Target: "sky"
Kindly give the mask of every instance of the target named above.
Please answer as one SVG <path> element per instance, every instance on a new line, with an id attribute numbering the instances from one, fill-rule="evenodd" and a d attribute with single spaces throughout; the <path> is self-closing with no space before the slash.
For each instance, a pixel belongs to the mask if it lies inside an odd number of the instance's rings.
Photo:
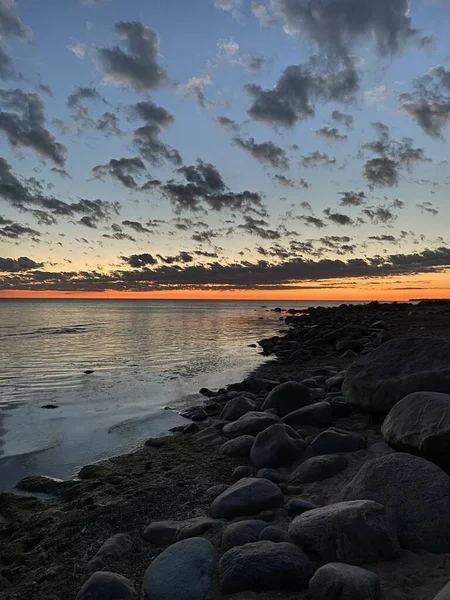
<path id="1" fill-rule="evenodd" d="M 449 0 L 172 0 L 0 0 L 0 297 L 76 297 L 397 300 L 450 297 L 449 185 L 450 163 L 447 141 L 450 131 Z"/>

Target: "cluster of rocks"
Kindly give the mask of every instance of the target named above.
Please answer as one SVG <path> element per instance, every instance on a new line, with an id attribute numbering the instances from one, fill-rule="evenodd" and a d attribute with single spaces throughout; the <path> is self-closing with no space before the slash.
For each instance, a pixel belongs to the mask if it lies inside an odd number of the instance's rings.
<path id="1" fill-rule="evenodd" d="M 234 484 L 214 486 L 208 492 L 210 512 L 185 521 L 162 521 L 150 523 L 141 534 L 150 544 L 163 549 L 144 572 L 143 589 L 147 600 L 204 600 L 218 579 L 221 593 L 274 590 L 305 590 L 317 599 L 379 600 L 382 593 L 379 577 L 365 566 L 398 558 L 403 550 L 421 550 L 437 553 L 450 552 L 450 477 L 437 465 L 448 466 L 450 431 L 450 342 L 433 338 L 402 338 L 375 343 L 387 331 L 383 323 L 369 319 L 370 325 L 343 325 L 338 332 L 301 325 L 293 330 L 304 348 L 320 335 L 325 343 L 335 343 L 339 352 L 351 349 L 341 344 L 345 339 L 362 345 L 361 356 L 344 372 L 325 366 L 306 377 L 282 381 L 251 377 L 217 392 L 202 390 L 208 399 L 203 407 L 193 407 L 186 416 L 195 421 L 183 429 L 192 435 L 192 443 L 208 446 L 211 451 L 242 458 L 243 463 L 231 473 Z M 139 598 L 130 581 L 102 569 L 129 550 L 133 541 L 121 533 L 104 543 L 85 568 L 90 576 L 80 591 L 76 600 L 129 600 Z M 339 488 L 329 505 L 318 506 L 301 497 L 305 485 L 340 476 L 347 470 L 351 458 L 372 449 L 376 458 L 367 462 Z M 367 434 L 371 424 L 383 420 L 380 437 L 378 425 L 373 426 L 373 436 Z"/>

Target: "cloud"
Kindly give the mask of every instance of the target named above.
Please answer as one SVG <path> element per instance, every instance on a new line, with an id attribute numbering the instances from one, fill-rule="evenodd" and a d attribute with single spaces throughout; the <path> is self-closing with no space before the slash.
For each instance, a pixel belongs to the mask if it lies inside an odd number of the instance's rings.
<path id="1" fill-rule="evenodd" d="M 72 179 L 72 178 L 69 172 L 62 168 L 57 167 L 53 167 L 49 170 L 59 175 L 64 179 Z"/>
<path id="2" fill-rule="evenodd" d="M 192 240 L 197 242 L 200 243 L 207 243 L 211 244 L 214 238 L 220 237 L 219 236 L 219 232 L 215 231 L 211 229 L 206 229 L 208 230 L 193 233 L 191 237 Z"/>
<path id="3" fill-rule="evenodd" d="M 158 260 L 151 255 L 147 253 L 141 254 L 136 254 L 126 257 L 122 257 L 122 260 L 130 266 L 134 268 L 139 268 L 144 267 L 148 265 L 153 265 L 157 264 Z"/>
<path id="4" fill-rule="evenodd" d="M 371 240 L 385 242 L 395 243 L 397 242 L 397 238 L 396 237 L 392 235 L 382 234 L 383 235 L 369 236 L 368 239 Z"/>
<path id="5" fill-rule="evenodd" d="M 307 226 L 313 226 L 317 228 L 317 229 L 321 229 L 327 227 L 326 223 L 321 219 L 311 215 L 304 215 L 299 217 L 298 218 L 298 219 L 304 221 Z"/>
<path id="6" fill-rule="evenodd" d="M 7 273 L 18 273 L 28 271 L 34 269 L 41 268 L 43 265 L 43 263 L 38 263 L 27 257 L 19 257 L 18 259 L 6 258 L 0 257 L 0 272 Z"/>
<path id="7" fill-rule="evenodd" d="M 335 127 L 330 127 L 326 125 L 315 131 L 316 136 L 317 135 L 326 141 L 332 142 L 337 141 L 346 141 L 348 138 L 348 136 L 344 134 L 341 134 L 339 130 Z"/>
<path id="8" fill-rule="evenodd" d="M 157 34 L 138 21 L 133 22 L 120 22 L 116 23 L 114 30 L 117 37 L 122 40 L 128 52 L 117 46 L 110 48 L 103 47 L 97 48 L 97 56 L 99 65 L 103 72 L 107 82 L 120 86 L 130 86 L 138 92 L 157 89 L 167 83 L 168 79 L 166 71 L 159 63 L 159 38 Z"/>
<path id="9" fill-rule="evenodd" d="M 236 137 L 233 140 L 238 147 L 246 151 L 259 162 L 265 165 L 275 168 L 288 169 L 289 167 L 289 161 L 285 150 L 273 142 L 269 141 L 258 143 L 251 137 L 247 139 Z"/>
<path id="10" fill-rule="evenodd" d="M 354 119 L 352 116 L 341 112 L 338 110 L 334 110 L 332 113 L 331 118 L 335 121 L 344 125 L 347 129 L 351 129 L 353 127 Z"/>
<path id="11" fill-rule="evenodd" d="M 240 45 L 232 38 L 227 39 L 220 39 L 217 45 L 219 49 L 219 54 L 226 57 L 226 58 L 230 58 L 234 56 L 239 53 Z"/>
<path id="12" fill-rule="evenodd" d="M 30 41 L 33 37 L 31 29 L 23 24 L 19 17 L 15 13 L 15 4 L 14 0 L 2 0 L 0 3 L 0 79 L 10 79 L 16 75 L 12 59 L 8 53 L 6 46 L 2 40 L 13 38 L 23 41 Z"/>
<path id="13" fill-rule="evenodd" d="M 119 118 L 114 114 L 110 112 L 106 112 L 95 122 L 95 128 L 103 133 L 107 136 L 109 136 L 113 134 L 117 135 L 121 135 L 122 133 L 119 126 Z"/>
<path id="14" fill-rule="evenodd" d="M 0 237 L 16 240 L 20 239 L 22 237 L 40 237 L 40 232 L 36 230 L 4 218 L 0 216 Z"/>
<path id="15" fill-rule="evenodd" d="M 435 215 L 439 214 L 439 210 L 435 208 L 431 202 L 427 201 L 415 205 L 423 212 L 421 213 L 429 213 Z"/>
<path id="16" fill-rule="evenodd" d="M 253 1 L 251 10 L 253 14 L 258 20 L 262 26 L 266 27 L 274 24 L 276 20 L 274 16 L 266 4 L 258 3 Z"/>
<path id="17" fill-rule="evenodd" d="M 353 219 L 347 215 L 341 213 L 333 212 L 331 208 L 327 208 L 322 211 L 326 216 L 326 218 L 335 224 L 341 226 L 354 225 L 355 223 Z"/>
<path id="18" fill-rule="evenodd" d="M 234 120 L 227 117 L 221 116 L 220 116 L 216 118 L 216 122 L 218 126 L 231 131 L 236 131 L 239 129 L 239 125 Z"/>
<path id="19" fill-rule="evenodd" d="M 240 58 L 239 62 L 241 66 L 245 68 L 248 72 L 253 73 L 259 73 L 263 68 L 266 63 L 266 58 L 261 55 L 257 55 L 247 54 Z"/>
<path id="20" fill-rule="evenodd" d="M 159 254 L 157 256 L 162 262 L 166 264 L 183 263 L 183 264 L 190 263 L 194 261 L 194 257 L 189 253 L 184 251 L 180 251 L 177 255 L 173 256 L 163 256 Z"/>
<path id="21" fill-rule="evenodd" d="M 87 47 L 86 44 L 82 43 L 78 43 L 76 44 L 67 46 L 68 50 L 73 53 L 76 57 L 77 59 L 81 60 L 85 58 L 86 54 Z"/>
<path id="22" fill-rule="evenodd" d="M 359 206 L 365 203 L 366 199 L 364 191 L 358 192 L 349 191 L 351 192 L 338 192 L 342 197 L 340 201 L 341 206 Z"/>
<path id="23" fill-rule="evenodd" d="M 12 147 L 30 147 L 43 158 L 51 160 L 62 167 L 65 163 L 67 150 L 63 144 L 56 142 L 55 138 L 45 126 L 46 122 L 44 110 L 44 103 L 40 95 L 33 93 L 28 93 L 18 89 L 0 90 L 0 128 L 6 135 Z"/>
<path id="24" fill-rule="evenodd" d="M 398 185 L 399 175 L 397 168 L 397 162 L 387 157 L 383 157 L 381 158 L 374 158 L 366 161 L 363 170 L 363 174 L 366 180 L 371 184 L 378 187 L 393 187 Z"/>
<path id="25" fill-rule="evenodd" d="M 398 200 L 394 200 L 391 204 L 387 205 L 380 206 L 374 207 L 368 207 L 362 210 L 362 214 L 368 217 L 372 223 L 377 224 L 389 224 L 397 219 L 397 215 L 393 211 L 394 209 L 403 208 L 404 204 L 403 202 Z"/>
<path id="26" fill-rule="evenodd" d="M 203 109 L 209 108 L 213 105 L 206 100 L 204 92 L 204 87 L 208 85 L 212 85 L 213 81 L 210 75 L 206 75 L 203 77 L 192 77 L 189 82 L 180 88 L 182 92 L 185 96 L 192 96 L 196 101 L 199 107 Z"/>
<path id="27" fill-rule="evenodd" d="M 241 17 L 240 9 L 242 4 L 242 0 L 214 0 L 214 5 L 216 8 L 230 13 L 235 19 L 239 20 Z"/>
<path id="28" fill-rule="evenodd" d="M 132 229 L 138 233 L 152 233 L 152 230 L 144 226 L 139 222 L 138 221 L 124 220 L 123 222 L 122 220 L 122 225 L 128 227 Z"/>
<path id="29" fill-rule="evenodd" d="M 450 121 L 450 70 L 447 70 L 443 65 L 439 65 L 429 70 L 427 74 L 417 79 L 413 84 L 414 92 L 409 94 L 402 94 L 400 97 L 400 110 L 408 114 L 417 124 L 422 130 L 430 136 L 437 139 L 443 139 L 443 131 Z"/>
<path id="30" fill-rule="evenodd" d="M 14 71 L 13 62 L 0 38 L 0 79 L 8 80 L 14 76 Z"/>
<path id="31" fill-rule="evenodd" d="M 138 184 L 135 179 L 136 175 L 141 175 L 145 172 L 146 168 L 141 158 L 137 157 L 128 158 L 112 159 L 106 165 L 98 165 L 92 168 L 93 177 L 100 179 L 103 177 L 108 175 L 122 183 L 126 187 L 130 189 L 138 189 Z"/>
<path id="32" fill-rule="evenodd" d="M 71 110 L 74 120 L 80 122 L 86 126 L 95 125 L 89 110 L 88 107 L 84 105 L 83 100 L 102 100 L 101 96 L 96 89 L 92 87 L 78 86 L 75 92 L 69 95 L 67 99 L 67 107 Z"/>
<path id="33" fill-rule="evenodd" d="M 243 230 L 251 235 L 257 236 L 263 239 L 277 240 L 281 238 L 280 232 L 272 229 L 268 228 L 269 224 L 268 222 L 262 219 L 255 219 L 249 215 L 244 215 L 244 224 L 238 225 L 238 228 Z"/>
<path id="34" fill-rule="evenodd" d="M 285 187 L 296 188 L 300 188 L 309 189 L 309 183 L 303 178 L 301 178 L 297 181 L 283 175 L 279 174 L 275 174 L 272 180 L 276 183 Z"/>
<path id="35" fill-rule="evenodd" d="M 331 157 L 325 153 L 321 153 L 316 150 L 305 156 L 302 156 L 301 161 L 302 166 L 307 167 L 316 167 L 320 165 L 328 166 L 336 163 L 336 157 Z"/>
<path id="36" fill-rule="evenodd" d="M 380 104 L 385 101 L 386 101 L 389 95 L 385 85 L 381 85 L 377 87 L 370 90 L 368 90 L 364 93 L 364 97 L 365 101 L 369 104 Z"/>

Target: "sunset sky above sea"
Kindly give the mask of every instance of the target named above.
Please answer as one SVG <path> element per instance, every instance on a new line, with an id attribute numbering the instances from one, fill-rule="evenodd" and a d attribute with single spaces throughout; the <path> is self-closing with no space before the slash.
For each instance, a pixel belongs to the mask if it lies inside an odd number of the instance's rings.
<path id="1" fill-rule="evenodd" d="M 450 73 L 448 37 L 450 5 L 446 0 L 47 0 L 0 0 L 0 297 L 174 298 L 399 300 L 450 297 L 450 155 L 447 142 L 450 131 Z"/>

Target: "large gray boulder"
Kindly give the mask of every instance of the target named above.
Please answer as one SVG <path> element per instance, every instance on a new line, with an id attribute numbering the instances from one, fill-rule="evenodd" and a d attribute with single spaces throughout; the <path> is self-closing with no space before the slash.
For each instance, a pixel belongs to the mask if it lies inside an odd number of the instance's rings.
<path id="1" fill-rule="evenodd" d="M 231 421 L 235 421 L 248 412 L 257 410 L 256 404 L 249 398 L 245 396 L 239 396 L 232 399 L 227 402 L 222 411 L 219 418 L 220 420 Z"/>
<path id="2" fill-rule="evenodd" d="M 275 408 L 280 416 L 284 416 L 298 409 L 313 403 L 313 402 L 309 388 L 295 381 L 287 381 L 276 386 L 268 395 L 262 407 L 262 410 L 266 410 L 270 408 Z"/>
<path id="3" fill-rule="evenodd" d="M 300 426 L 309 426 L 328 427 L 333 421 L 333 415 L 330 403 L 328 402 L 319 402 L 312 405 L 302 408 L 290 413 L 283 418 L 283 422 L 293 427 Z"/>
<path id="4" fill-rule="evenodd" d="M 313 597 L 319 600 L 379 600 L 381 596 L 380 582 L 378 576 L 374 573 L 356 566 L 339 563 L 329 563 L 319 568 L 309 583 L 309 590 Z"/>
<path id="5" fill-rule="evenodd" d="M 339 494 L 338 499 L 345 501 L 363 499 L 371 500 L 382 504 L 396 517 L 398 538 L 402 547 L 409 549 L 422 549 L 437 553 L 450 552 L 450 477 L 436 465 L 422 458 L 404 453 L 394 453 L 373 460 L 364 465 L 349 484 Z"/>
<path id="6" fill-rule="evenodd" d="M 415 392 L 402 398 L 391 410 L 384 421 L 381 431 L 386 442 L 392 447 L 417 453 L 444 467 L 450 466 L 450 395 L 436 392 Z"/>
<path id="7" fill-rule="evenodd" d="M 282 542 L 278 543 L 267 541 L 260 541 L 233 548 L 223 555 L 219 563 L 220 584 L 223 593 L 228 594 L 248 590 L 260 591 L 278 589 L 300 590 L 306 588 L 311 577 L 315 570 L 315 565 L 301 548 L 291 543 Z"/>
<path id="8" fill-rule="evenodd" d="M 329 428 L 329 429 L 320 433 L 311 443 L 312 448 L 316 454 L 328 454 L 342 452 L 354 452 L 366 448 L 367 442 L 365 438 L 352 432 L 345 431 L 335 428 Z"/>
<path id="9" fill-rule="evenodd" d="M 236 438 L 226 441 L 220 448 L 220 452 L 228 456 L 248 456 L 253 445 L 255 437 L 250 435 L 243 435 Z"/>
<path id="10" fill-rule="evenodd" d="M 306 443 L 295 430 L 285 424 L 277 423 L 269 427 L 257 435 L 250 452 L 250 459 L 255 466 L 259 468 L 267 467 L 274 468 L 294 462 L 301 454 L 306 447 Z"/>
<path id="11" fill-rule="evenodd" d="M 259 478 L 243 478 L 228 488 L 215 499 L 212 504 L 210 510 L 211 516 L 215 518 L 230 518 L 238 516 L 250 515 L 258 513 L 265 510 L 278 507 L 283 502 L 283 494 L 276 484 L 268 480 Z"/>
<path id="12" fill-rule="evenodd" d="M 294 472 L 291 474 L 290 481 L 294 483 L 307 483 L 325 480 L 334 476 L 346 469 L 348 465 L 348 461 L 346 457 L 339 455 L 321 455 L 309 459 L 296 468 Z"/>
<path id="13" fill-rule="evenodd" d="M 450 393 L 450 340 L 443 338 L 417 338 L 413 337 L 390 340 L 363 358 L 357 360 L 348 368 L 343 386 L 343 390 L 346 401 L 353 405 L 367 410 L 386 415 L 397 402 L 410 393 L 420 391 L 430 391 Z"/>
<path id="14" fill-rule="evenodd" d="M 97 571 L 103 571 L 108 565 L 114 561 L 120 560 L 122 557 L 130 552 L 133 546 L 133 540 L 128 534 L 120 533 L 109 538 L 104 542 L 95 555 L 89 562 L 86 567 L 86 572 L 91 574 Z"/>
<path id="15" fill-rule="evenodd" d="M 267 528 L 267 522 L 262 520 L 253 519 L 251 520 L 245 520 L 230 524 L 223 530 L 221 542 L 221 549 L 224 553 L 236 546 L 240 546 L 249 543 L 258 541 L 260 533 Z"/>
<path id="16" fill-rule="evenodd" d="M 450 600 L 450 582 L 445 586 L 444 586 L 434 598 L 433 600 Z"/>
<path id="17" fill-rule="evenodd" d="M 211 587 L 212 576 L 217 559 L 217 553 L 210 541 L 203 538 L 191 538 L 176 543 L 168 548 L 156 558 L 152 562 L 146 570 L 144 576 L 144 591 L 148 600 L 204 600 Z"/>
<path id="18" fill-rule="evenodd" d="M 268 413 L 255 411 L 250 411 L 235 421 L 224 426 L 223 433 L 229 438 L 235 438 L 244 435 L 251 435 L 255 436 L 268 427 L 280 421 L 280 420 L 276 415 Z"/>
<path id="19" fill-rule="evenodd" d="M 294 519 L 289 526 L 288 535 L 288 540 L 300 545 L 312 557 L 316 556 L 321 562 L 344 562 L 355 565 L 390 560 L 398 556 L 400 548 L 393 518 L 380 503 L 369 501 L 355 501 L 334 504 L 306 512 Z"/>
<path id="20" fill-rule="evenodd" d="M 138 600 L 138 595 L 132 586 L 132 584 L 129 580 L 122 576 L 114 573 L 102 571 L 97 571 L 83 585 L 76 596 L 76 600 Z"/>
<path id="21" fill-rule="evenodd" d="M 168 545 L 181 540 L 190 538 L 200 536 L 212 528 L 217 522 L 210 518 L 202 516 L 183 521 L 170 520 L 154 522 L 147 526 L 143 532 L 143 536 L 145 540 L 156 545 Z"/>

